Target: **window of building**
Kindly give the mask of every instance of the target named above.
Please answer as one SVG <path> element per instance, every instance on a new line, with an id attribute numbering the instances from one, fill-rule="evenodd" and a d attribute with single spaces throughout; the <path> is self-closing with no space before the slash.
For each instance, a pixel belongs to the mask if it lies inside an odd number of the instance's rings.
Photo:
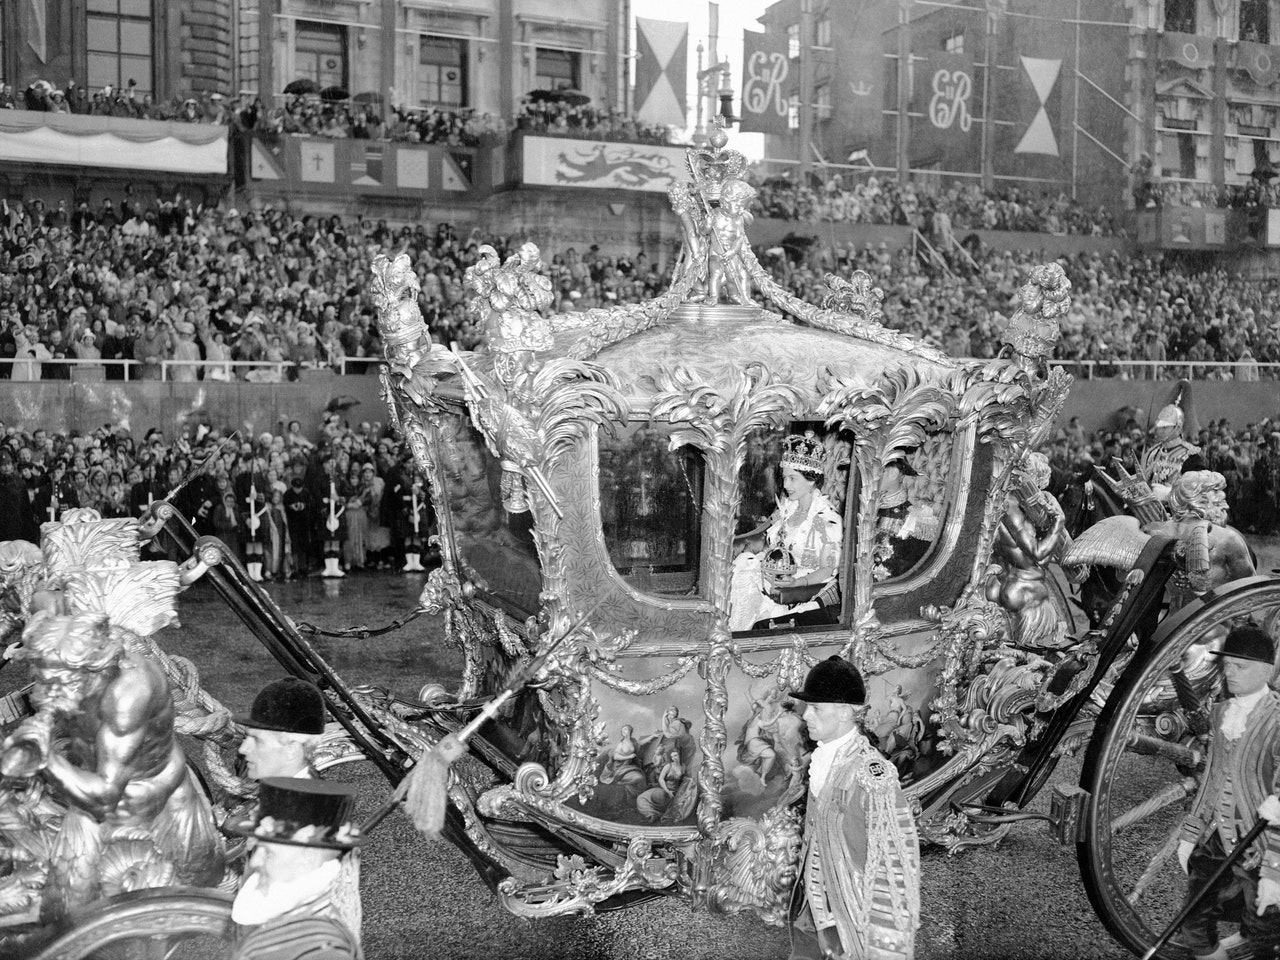
<path id="1" fill-rule="evenodd" d="M 1269 34 L 1269 6 L 1270 0 L 1241 0 L 1240 11 L 1240 40 L 1265 44 L 1270 43 Z"/>
<path id="2" fill-rule="evenodd" d="M 944 52 L 954 54 L 963 54 L 965 50 L 965 36 L 963 32 L 960 32 L 947 37 L 943 41 L 943 48 Z"/>
<path id="3" fill-rule="evenodd" d="M 1268 171 L 1274 169 L 1270 159 L 1268 149 L 1269 145 L 1267 139 L 1252 139 L 1253 170 L 1264 171 Z"/>
<path id="4" fill-rule="evenodd" d="M 135 90 L 139 96 L 153 92 L 153 16 L 151 0 L 88 0 L 86 11 L 87 42 L 86 57 L 86 78 L 88 88 L 93 91 L 108 85 L 118 88 L 127 88 L 130 80 L 136 81 Z"/>
<path id="5" fill-rule="evenodd" d="M 348 68 L 347 27 L 337 24 L 300 20 L 295 23 L 295 77 L 312 79 L 323 89 L 334 86 L 346 88 L 347 84 Z"/>
<path id="6" fill-rule="evenodd" d="M 800 56 L 801 49 L 800 24 L 792 24 L 787 26 L 788 53 L 788 57 L 794 59 Z"/>
<path id="7" fill-rule="evenodd" d="M 538 47 L 536 51 L 535 88 L 551 90 L 570 89 L 581 89 L 581 55 L 574 51 Z"/>
<path id="8" fill-rule="evenodd" d="M 831 89 L 829 84 L 823 83 L 815 87 L 814 95 L 815 113 L 815 119 L 819 121 L 830 120 L 832 115 Z"/>
<path id="9" fill-rule="evenodd" d="M 800 126 L 800 113 L 799 100 L 797 96 L 792 96 L 789 101 L 787 122 L 789 130 L 798 130 Z"/>
<path id="10" fill-rule="evenodd" d="M 819 47 L 828 48 L 831 46 L 831 22 L 828 16 L 824 14 L 821 19 L 817 21 L 815 33 L 815 45 Z"/>
<path id="11" fill-rule="evenodd" d="M 1161 168 L 1164 176 L 1191 180 L 1196 178 L 1196 136 L 1189 132 L 1166 132 L 1161 135 Z"/>
<path id="12" fill-rule="evenodd" d="M 418 101 L 421 105 L 454 108 L 467 107 L 467 67 L 468 59 L 467 40 L 424 35 L 419 40 Z"/>
<path id="13" fill-rule="evenodd" d="M 1196 0 L 1166 0 L 1165 7 L 1165 30 L 1173 32 L 1196 33 Z"/>

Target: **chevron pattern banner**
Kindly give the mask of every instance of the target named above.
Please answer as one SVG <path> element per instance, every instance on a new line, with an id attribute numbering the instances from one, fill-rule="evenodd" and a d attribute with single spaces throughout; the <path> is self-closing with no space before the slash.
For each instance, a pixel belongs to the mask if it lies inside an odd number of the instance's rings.
<path id="1" fill-rule="evenodd" d="M 1062 64 L 1062 59 L 1049 59 L 1021 56 L 1020 60 L 1038 100 L 1039 104 L 1031 122 L 1014 150 L 1015 153 L 1030 153 L 1058 157 L 1060 153 L 1053 123 L 1046 108 L 1059 78 Z"/>
<path id="2" fill-rule="evenodd" d="M 636 17 L 637 47 L 635 101 L 638 119 L 646 122 L 684 127 L 687 118 L 688 23 L 655 20 Z"/>

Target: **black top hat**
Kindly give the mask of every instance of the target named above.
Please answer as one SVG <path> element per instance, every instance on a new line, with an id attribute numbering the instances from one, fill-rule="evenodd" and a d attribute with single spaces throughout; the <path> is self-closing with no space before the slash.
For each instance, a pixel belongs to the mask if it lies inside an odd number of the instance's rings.
<path id="1" fill-rule="evenodd" d="M 866 701 L 865 684 L 857 668 L 839 656 L 833 656 L 813 666 L 806 677 L 804 687 L 801 691 L 790 691 L 790 698 L 810 703 L 837 703 L 855 705 L 863 705 Z"/>
<path id="2" fill-rule="evenodd" d="M 231 827 L 233 833 L 266 842 L 300 846 L 345 850 L 364 844 L 366 838 L 360 832 L 358 826 L 351 818 L 357 792 L 354 785 L 313 779 L 291 778 L 264 778 L 259 783 L 259 804 L 253 819 L 241 822 Z"/>
<path id="3" fill-rule="evenodd" d="M 315 684 L 293 677 L 286 677 L 268 684 L 257 694 L 248 716 L 236 716 L 236 722 L 245 727 L 283 732 L 314 735 L 323 734 L 325 723 L 325 704 L 323 695 Z"/>
<path id="4" fill-rule="evenodd" d="M 1222 648 L 1212 654 L 1216 656 L 1271 663 L 1275 662 L 1275 644 L 1269 634 L 1255 625 L 1247 624 L 1232 629 L 1223 643 Z"/>

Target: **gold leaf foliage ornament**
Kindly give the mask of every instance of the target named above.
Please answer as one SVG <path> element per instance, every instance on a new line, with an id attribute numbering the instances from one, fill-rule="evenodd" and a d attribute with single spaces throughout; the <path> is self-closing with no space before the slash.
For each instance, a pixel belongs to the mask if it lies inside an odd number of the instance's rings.
<path id="1" fill-rule="evenodd" d="M 727 558 L 725 563 L 717 564 L 707 596 L 723 617 L 728 618 L 732 527 L 742 498 L 737 477 L 744 462 L 748 440 L 753 430 L 780 429 L 803 407 L 803 393 L 789 383 L 774 382 L 770 369 L 760 362 L 749 362 L 736 369 L 727 388 L 706 384 L 692 368 L 679 364 L 659 372 L 650 408 L 650 421 L 665 421 L 672 425 L 668 446 L 672 452 L 688 445 L 702 451 L 706 468 L 703 500 L 707 514 L 707 543 L 710 556 Z"/>
<path id="2" fill-rule="evenodd" d="M 876 574 L 876 532 L 889 465 L 904 460 L 924 443 L 930 434 L 944 429 L 956 407 L 953 395 L 943 387 L 924 379 L 917 369 L 905 365 L 889 369 L 872 384 L 848 379 L 826 370 L 820 380 L 822 399 L 816 409 L 830 430 L 848 430 L 853 436 L 853 456 L 861 479 L 854 589 L 854 606 L 867 621 L 859 626 L 851 639 L 852 655 L 862 669 L 879 672 L 892 662 L 882 647 L 876 657 L 869 656 L 881 633 L 873 615 L 872 592 Z"/>

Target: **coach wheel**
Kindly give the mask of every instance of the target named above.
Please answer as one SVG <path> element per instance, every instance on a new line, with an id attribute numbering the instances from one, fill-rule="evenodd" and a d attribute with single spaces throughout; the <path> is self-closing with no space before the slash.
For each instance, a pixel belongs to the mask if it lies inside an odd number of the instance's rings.
<path id="1" fill-rule="evenodd" d="M 1178 912 L 1188 888 L 1176 855 L 1183 820 L 1203 774 L 1210 735 L 1209 708 L 1222 692 L 1222 674 L 1217 658 L 1212 656 L 1231 627 L 1248 619 L 1274 629 L 1280 614 L 1280 579 L 1258 577 L 1227 584 L 1206 600 L 1197 601 L 1167 618 L 1152 638 L 1147 655 L 1136 655 L 1106 702 L 1085 755 L 1080 785 L 1088 794 L 1076 853 L 1092 906 L 1108 930 L 1125 946 L 1140 954 L 1146 952 Z M 1160 956 L 1189 957 L 1176 934 Z"/>
<path id="2" fill-rule="evenodd" d="M 168 888 L 127 893 L 92 905 L 71 918 L 66 929 L 35 954 L 32 960 L 161 960 L 168 957 L 180 943 L 195 939 L 220 941 L 227 946 L 223 953 L 228 954 L 234 930 L 231 914 L 232 895 L 217 890 Z"/>

